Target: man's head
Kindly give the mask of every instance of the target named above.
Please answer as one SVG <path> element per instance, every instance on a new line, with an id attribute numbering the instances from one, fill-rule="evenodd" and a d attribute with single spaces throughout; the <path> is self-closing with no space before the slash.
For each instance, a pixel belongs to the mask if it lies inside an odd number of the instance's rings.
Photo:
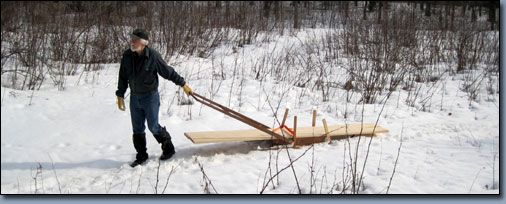
<path id="1" fill-rule="evenodd" d="M 149 38 L 148 35 L 149 35 L 145 30 L 141 29 L 136 29 L 132 32 L 131 37 L 131 42 L 130 40 L 131 47 L 130 49 L 135 52 L 139 52 L 142 51 L 149 42 Z"/>

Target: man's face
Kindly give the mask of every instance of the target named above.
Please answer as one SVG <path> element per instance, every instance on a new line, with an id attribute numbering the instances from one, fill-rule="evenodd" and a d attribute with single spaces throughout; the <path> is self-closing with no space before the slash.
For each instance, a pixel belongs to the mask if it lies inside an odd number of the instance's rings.
<path id="1" fill-rule="evenodd" d="M 133 36 L 131 39 L 130 43 L 131 45 L 131 50 L 137 52 L 135 51 L 140 51 L 143 45 L 142 44 L 140 38 Z"/>

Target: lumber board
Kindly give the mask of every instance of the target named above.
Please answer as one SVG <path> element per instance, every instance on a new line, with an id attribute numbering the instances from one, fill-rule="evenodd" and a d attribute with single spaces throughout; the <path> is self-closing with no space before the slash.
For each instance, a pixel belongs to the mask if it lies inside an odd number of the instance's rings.
<path id="1" fill-rule="evenodd" d="M 214 131 L 192 132 L 187 132 L 183 134 L 195 144 L 206 143 L 235 142 L 247 141 L 276 140 L 276 138 L 262 131 L 254 129 L 250 129 L 248 130 L 236 130 Z M 366 123 L 362 124 L 335 125 L 328 126 L 329 136 L 332 139 L 346 138 L 348 136 L 355 136 L 360 135 L 369 136 L 373 136 L 377 133 L 381 133 L 388 132 L 388 130 L 378 125 L 375 127 L 375 123 Z M 297 127 L 296 138 L 300 141 L 319 141 L 327 136 L 323 126 L 317 126 L 315 127 Z M 288 134 L 285 130 L 285 137 L 292 138 L 293 136 Z M 283 133 L 278 131 L 279 135 Z"/>

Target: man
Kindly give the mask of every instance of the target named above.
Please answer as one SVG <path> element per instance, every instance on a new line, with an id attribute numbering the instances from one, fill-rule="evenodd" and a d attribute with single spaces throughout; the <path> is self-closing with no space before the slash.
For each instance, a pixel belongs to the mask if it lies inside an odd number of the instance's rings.
<path id="1" fill-rule="evenodd" d="M 148 34 L 144 29 L 135 29 L 131 35 L 131 48 L 123 53 L 119 71 L 118 88 L 116 92 L 118 107 L 121 111 L 125 111 L 124 99 L 124 95 L 128 86 L 131 88 L 130 103 L 131 120 L 133 129 L 133 140 L 134 146 L 137 152 L 135 161 L 129 165 L 134 167 L 145 162 L 148 158 L 145 133 L 145 122 L 147 119 L 148 128 L 160 145 L 163 152 L 159 159 L 164 160 L 171 158 L 175 151 L 170 136 L 165 127 L 161 127 L 158 122 L 158 115 L 160 103 L 158 88 L 158 75 L 173 82 L 177 85 L 182 86 L 185 92 L 188 96 L 193 93 L 191 89 L 177 72 L 164 61 L 158 52 L 147 46 L 149 41 Z"/>

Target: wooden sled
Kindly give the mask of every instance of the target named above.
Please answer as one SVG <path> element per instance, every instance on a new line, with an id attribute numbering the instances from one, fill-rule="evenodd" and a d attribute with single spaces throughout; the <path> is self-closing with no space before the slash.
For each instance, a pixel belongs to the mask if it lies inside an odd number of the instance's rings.
<path id="1" fill-rule="evenodd" d="M 311 127 L 297 127 L 297 116 L 294 116 L 294 127 L 290 128 L 285 125 L 286 118 L 290 109 L 286 109 L 281 126 L 275 129 L 272 129 L 254 120 L 199 95 L 195 93 L 191 95 L 198 101 L 210 107 L 256 128 L 257 129 L 241 130 L 217 131 L 191 132 L 184 133 L 187 138 L 191 140 L 194 144 L 232 142 L 253 141 L 264 141 L 268 140 L 273 141 L 277 144 L 292 144 L 295 146 L 309 145 L 314 143 L 329 142 L 333 139 L 341 139 L 356 136 L 374 136 L 378 133 L 386 133 L 388 130 L 374 123 L 339 125 L 328 126 L 325 119 L 322 120 L 324 126 L 316 126 L 316 110 L 313 110 L 313 122 Z"/>
<path id="2" fill-rule="evenodd" d="M 240 130 L 218 131 L 188 132 L 184 133 L 186 137 L 196 144 L 207 143 L 233 142 L 250 141 L 276 140 L 276 138 L 264 132 L 254 129 L 248 130 Z M 363 124 L 363 126 L 360 124 L 338 125 L 328 126 L 329 133 L 328 135 L 332 140 L 361 135 L 364 136 L 372 136 L 378 133 L 384 133 L 389 131 L 377 125 L 374 130 L 374 123 Z M 288 138 L 293 139 L 296 144 L 293 145 L 308 145 L 314 143 L 326 142 L 327 136 L 323 126 L 317 126 L 315 127 L 303 127 L 297 128 L 295 138 L 290 134 L 285 132 L 285 134 Z"/>

